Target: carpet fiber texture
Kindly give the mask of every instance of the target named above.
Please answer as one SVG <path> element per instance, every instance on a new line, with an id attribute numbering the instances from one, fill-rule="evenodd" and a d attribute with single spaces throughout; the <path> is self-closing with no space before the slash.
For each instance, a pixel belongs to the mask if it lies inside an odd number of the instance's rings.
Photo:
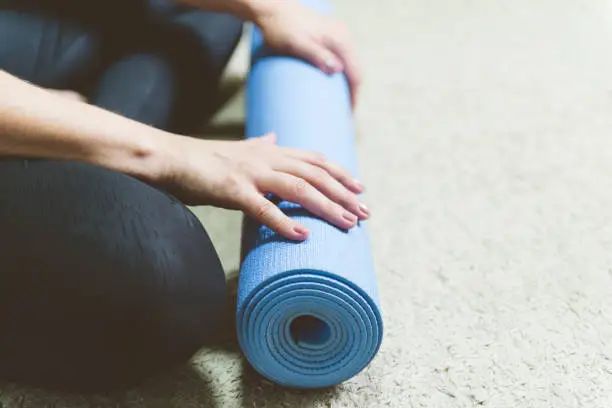
<path id="1" fill-rule="evenodd" d="M 202 351 L 190 366 L 127 393 L 90 397 L 53 394 L 6 384 L 0 387 L 0 405 L 4 408 L 53 407 L 57 408 L 286 407 L 401 407 L 514 407 L 606 407 L 612 404 L 612 139 L 612 2 L 601 0 L 500 0 L 336 0 L 337 9 L 352 29 L 365 69 L 365 80 L 356 117 L 361 171 L 373 217 L 369 223 L 385 324 L 385 338 L 379 354 L 364 372 L 339 387 L 318 391 L 290 391 L 263 380 L 243 363 L 231 321 L 220 335 L 217 344 Z M 196 210 L 213 236 L 231 280 L 238 268 L 241 219 L 238 213 L 202 208 Z M 240 128 L 243 101 L 238 95 L 219 117 L 215 133 Z M 242 49 L 233 66 L 236 73 L 242 72 L 248 64 Z"/>

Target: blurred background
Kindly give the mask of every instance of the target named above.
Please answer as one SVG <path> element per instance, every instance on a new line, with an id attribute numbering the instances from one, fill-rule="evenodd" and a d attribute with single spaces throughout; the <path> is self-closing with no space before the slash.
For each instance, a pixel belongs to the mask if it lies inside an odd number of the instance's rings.
<path id="1" fill-rule="evenodd" d="M 9 385 L 0 388 L 0 408 L 50 407 L 65 408 L 98 407 L 399 407 L 605 407 L 612 403 L 612 194 L 612 2 L 605 0 L 335 0 L 337 15 L 350 25 L 366 74 L 356 117 L 361 171 L 367 190 L 365 198 L 373 213 L 370 226 L 386 328 L 382 349 L 370 367 L 353 380 L 333 389 L 305 392 L 286 390 L 261 379 L 246 366 L 236 345 L 231 318 L 220 334 L 218 344 L 201 351 L 192 365 L 128 393 L 90 398 L 45 393 Z M 248 68 L 248 44 L 244 41 L 226 74 L 229 99 L 205 133 L 208 137 L 230 137 L 242 134 L 244 96 L 240 87 Z M 214 240 L 231 283 L 238 269 L 241 217 L 239 213 L 207 208 L 195 208 Z"/>

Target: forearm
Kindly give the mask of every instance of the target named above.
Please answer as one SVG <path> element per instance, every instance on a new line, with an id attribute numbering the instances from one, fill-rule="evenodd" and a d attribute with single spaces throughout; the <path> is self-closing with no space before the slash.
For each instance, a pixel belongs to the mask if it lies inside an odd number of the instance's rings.
<path id="1" fill-rule="evenodd" d="M 27 157 L 81 161 L 112 169 L 153 182 L 162 176 L 164 163 L 162 156 L 163 148 L 170 138 L 169 134 L 85 103 L 69 100 L 23 81 L 0 70 L 0 156 Z"/>

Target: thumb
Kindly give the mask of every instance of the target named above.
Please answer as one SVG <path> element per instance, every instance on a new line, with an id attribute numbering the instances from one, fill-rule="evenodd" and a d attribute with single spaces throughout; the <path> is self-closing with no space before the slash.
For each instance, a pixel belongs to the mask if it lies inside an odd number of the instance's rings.
<path id="1" fill-rule="evenodd" d="M 324 46 L 314 41 L 309 40 L 302 43 L 296 48 L 296 51 L 299 55 L 307 60 L 320 69 L 328 75 L 343 71 L 344 68 L 341 60 L 330 50 Z"/>

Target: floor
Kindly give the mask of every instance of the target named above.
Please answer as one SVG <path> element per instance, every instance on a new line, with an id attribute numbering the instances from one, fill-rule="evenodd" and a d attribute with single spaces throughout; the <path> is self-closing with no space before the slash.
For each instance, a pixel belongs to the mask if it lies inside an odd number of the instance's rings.
<path id="1" fill-rule="evenodd" d="M 229 324 L 215 348 L 203 350 L 192 365 L 125 394 L 90 397 L 59 395 L 7 385 L 0 387 L 0 408 L 220 407 L 446 407 L 605 407 L 612 403 L 612 189 L 612 76 L 612 2 L 604 0 L 376 0 L 336 0 L 338 12 L 352 27 L 367 74 L 357 115 L 362 171 L 368 190 L 367 201 L 375 214 L 370 224 L 386 324 L 386 337 L 378 357 L 364 373 L 337 388 L 312 392 L 287 391 L 261 379 L 243 364 Z M 238 268 L 239 214 L 217 210 L 197 209 L 213 236 L 232 281 Z M 238 95 L 218 118 L 216 132 L 240 129 L 242 100 Z M 232 64 L 234 74 L 244 71 L 246 56 L 243 48 Z"/>

